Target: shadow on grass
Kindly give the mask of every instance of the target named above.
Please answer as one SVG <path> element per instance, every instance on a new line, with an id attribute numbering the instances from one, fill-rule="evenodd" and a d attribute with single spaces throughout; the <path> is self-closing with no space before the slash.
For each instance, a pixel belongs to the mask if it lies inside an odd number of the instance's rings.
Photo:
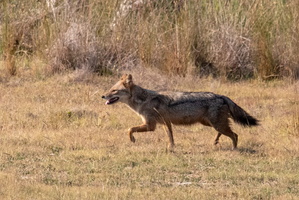
<path id="1" fill-rule="evenodd" d="M 262 144 L 257 144 L 255 145 L 243 147 L 240 147 L 236 148 L 238 149 L 232 150 L 232 148 L 228 146 L 226 147 L 218 147 L 217 150 L 220 151 L 227 152 L 225 151 L 237 152 L 241 154 L 254 155 L 263 154 L 261 150 L 261 148 Z"/>
<path id="2" fill-rule="evenodd" d="M 261 143 L 257 142 L 259 143 L 254 143 L 249 146 L 245 147 L 241 147 L 237 150 L 242 154 L 257 155 L 263 156 L 265 155 L 265 151 L 264 153 L 262 146 L 263 146 L 263 143 Z"/>
<path id="3" fill-rule="evenodd" d="M 256 154 L 259 152 L 255 149 L 251 148 L 238 148 L 238 151 L 243 154 Z"/>

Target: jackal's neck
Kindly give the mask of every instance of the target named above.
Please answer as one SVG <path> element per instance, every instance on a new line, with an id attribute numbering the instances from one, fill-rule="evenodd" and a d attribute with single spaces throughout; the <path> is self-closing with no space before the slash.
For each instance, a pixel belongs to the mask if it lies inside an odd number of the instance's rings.
<path id="1" fill-rule="evenodd" d="M 137 108 L 143 103 L 147 100 L 150 95 L 150 91 L 139 86 L 135 85 L 134 84 L 131 88 L 131 97 L 129 99 L 127 104 L 133 109 L 135 110 L 139 110 Z"/>

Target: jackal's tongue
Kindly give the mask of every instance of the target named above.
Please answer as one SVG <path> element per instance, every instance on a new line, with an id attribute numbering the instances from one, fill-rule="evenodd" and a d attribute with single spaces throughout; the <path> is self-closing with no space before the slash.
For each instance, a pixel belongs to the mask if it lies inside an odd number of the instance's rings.
<path id="1" fill-rule="evenodd" d="M 105 104 L 108 105 L 116 102 L 119 98 L 117 97 L 113 97 L 115 98 L 112 98 L 108 100 L 107 100 Z"/>

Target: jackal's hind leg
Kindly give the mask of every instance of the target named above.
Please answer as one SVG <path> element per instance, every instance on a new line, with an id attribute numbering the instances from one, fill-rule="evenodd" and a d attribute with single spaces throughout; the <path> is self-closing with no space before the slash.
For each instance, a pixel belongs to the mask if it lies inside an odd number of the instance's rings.
<path id="1" fill-rule="evenodd" d="M 219 132 L 216 138 L 215 143 L 216 145 L 216 141 L 218 143 L 219 138 L 221 135 L 222 134 L 227 136 L 231 139 L 233 144 L 233 148 L 231 149 L 235 150 L 237 147 L 238 139 L 238 135 L 232 131 L 230 127 L 228 125 L 227 127 L 215 128 L 218 132 L 219 130 Z"/>
<path id="2" fill-rule="evenodd" d="M 220 131 L 222 134 L 227 136 L 231 139 L 233 144 L 233 148 L 231 149 L 235 150 L 237 148 L 238 140 L 238 135 L 231 130 L 229 126 L 228 128 L 224 129 L 223 129 Z"/>
<path id="3" fill-rule="evenodd" d="M 215 140 L 215 143 L 219 141 L 219 138 L 222 134 L 229 137 L 232 141 L 233 145 L 233 150 L 237 148 L 238 139 L 238 135 L 232 131 L 229 125 L 229 121 L 227 115 L 226 117 L 225 113 L 222 113 L 222 117 L 220 114 L 220 117 L 216 118 L 214 118 L 211 122 L 213 126 L 218 132 L 218 134 Z"/>

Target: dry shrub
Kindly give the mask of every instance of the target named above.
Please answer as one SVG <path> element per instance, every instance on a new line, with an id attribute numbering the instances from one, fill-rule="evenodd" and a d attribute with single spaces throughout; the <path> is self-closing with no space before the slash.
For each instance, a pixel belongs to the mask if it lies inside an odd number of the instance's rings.
<path id="1" fill-rule="evenodd" d="M 298 41 L 299 35 L 299 27 L 298 25 L 299 15 L 298 11 L 299 7 L 299 1 L 290 1 L 281 8 L 281 11 L 277 14 L 280 15 L 276 17 L 279 21 L 279 29 L 274 36 L 273 43 L 273 56 L 277 62 L 277 69 L 280 76 L 293 77 L 298 80 L 299 76 L 299 39 Z"/>
<path id="2" fill-rule="evenodd" d="M 225 9 L 230 9 L 233 13 L 233 6 L 228 3 L 197 3 L 194 1 L 175 3 L 177 1 L 165 1 L 159 4 L 142 4 L 138 0 L 138 7 L 126 7 L 126 15 L 119 11 L 117 15 L 122 16 L 121 20 L 118 16 L 118 24 L 113 28 L 114 33 L 118 34 L 116 38 L 123 42 L 121 44 L 129 49 L 137 49 L 137 61 L 141 61 L 142 65 L 158 68 L 170 74 L 174 74 L 185 75 L 189 73 L 198 73 L 202 76 L 208 75 L 228 77 L 232 79 L 236 79 L 252 77 L 254 73 L 254 63 L 252 57 L 252 50 L 250 41 L 247 32 L 241 33 L 235 25 L 238 19 L 233 18 L 227 20 L 237 20 L 232 23 L 229 22 L 221 23 L 226 20 L 219 20 L 220 14 L 214 12 L 215 6 L 223 7 L 218 11 L 223 13 Z M 171 7 L 168 5 L 179 5 L 176 7 Z M 239 7 L 235 12 L 241 12 Z M 195 65 L 199 70 L 193 70 Z M 121 4 L 120 9 L 124 8 Z M 135 41 L 131 36 L 135 37 Z M 127 10 L 131 8 L 130 12 Z"/>
<path id="3" fill-rule="evenodd" d="M 5 63 L 6 70 L 8 74 L 13 76 L 17 74 L 17 68 L 16 63 L 17 57 L 24 56 L 28 57 L 37 50 L 37 46 L 38 42 L 36 37 L 36 33 L 39 26 L 40 22 L 45 16 L 45 14 L 42 9 L 40 10 L 32 8 L 23 2 L 12 2 L 4 1 L 1 5 L 1 16 L 0 20 L 3 22 L 1 27 L 0 27 L 1 44 L 3 56 Z"/>
<path id="4" fill-rule="evenodd" d="M 123 1 L 117 9 L 116 16 L 113 20 L 112 27 L 112 31 L 113 43 L 117 42 L 118 54 L 123 54 L 130 55 L 130 63 L 134 63 L 136 65 L 140 64 L 145 67 L 156 68 L 168 73 L 180 73 L 185 72 L 180 53 L 177 26 L 177 17 L 180 12 L 180 1 L 149 1 Z"/>
<path id="5" fill-rule="evenodd" d="M 190 49 L 192 57 L 191 56 L 192 61 L 197 68 L 200 76 L 208 76 L 228 78 L 231 79 L 239 79 L 252 77 L 255 69 L 253 59 L 253 50 L 251 46 L 251 40 L 247 21 L 248 19 L 248 10 L 244 9 L 249 6 L 248 3 L 231 1 L 216 1 L 212 2 L 202 2 L 199 4 L 192 2 L 188 4 L 188 10 L 191 10 L 190 24 L 193 40 L 191 44 L 192 48 Z"/>
<path id="6" fill-rule="evenodd" d="M 107 72 L 112 62 L 116 58 L 110 47 L 101 42 L 97 36 L 97 26 L 94 26 L 93 16 L 90 15 L 93 4 L 88 2 L 75 1 L 73 2 L 65 2 L 60 5 L 60 7 L 64 8 L 62 12 L 55 15 L 57 19 L 55 23 L 56 25 L 56 32 L 53 33 L 57 36 L 50 42 L 47 52 L 47 56 L 49 61 L 48 73 L 52 74 L 70 70 L 80 70 L 77 74 L 98 73 L 102 74 Z M 62 17 L 62 19 L 58 19 L 58 17 Z"/>
<path id="7" fill-rule="evenodd" d="M 62 32 L 55 42 L 50 48 L 48 53 L 50 61 L 51 69 L 52 72 L 59 72 L 64 71 L 67 69 L 77 69 L 96 70 L 97 62 L 96 47 L 95 38 L 93 34 L 91 33 L 90 29 L 86 23 L 82 24 L 78 23 L 71 23 L 65 32 Z"/>
<path id="8" fill-rule="evenodd" d="M 218 75 L 232 79 L 239 79 L 243 78 L 252 77 L 254 72 L 254 64 L 252 60 L 252 50 L 250 46 L 250 40 L 243 36 L 238 34 L 232 27 L 226 26 L 221 26 L 215 31 L 209 31 L 205 39 L 207 44 L 204 51 L 204 55 L 199 55 L 202 51 L 199 49 L 195 49 L 198 54 L 196 57 L 198 63 L 197 64 L 200 69 L 201 75 L 209 75 L 210 72 L 213 76 Z M 200 48 L 200 44 L 195 45 Z"/>
<path id="9" fill-rule="evenodd" d="M 39 57 L 47 63 L 48 67 L 46 72 L 51 74 L 68 70 L 80 70 L 79 74 L 94 73 L 105 74 L 114 71 L 121 71 L 140 64 L 145 67 L 159 69 L 168 74 L 177 74 L 185 76 L 189 73 L 196 75 L 205 76 L 221 77 L 235 80 L 244 78 L 259 77 L 264 79 L 281 77 L 285 76 L 298 77 L 299 72 L 298 27 L 297 22 L 299 18 L 298 12 L 299 5 L 298 1 L 268 0 L 246 1 L 232 0 L 228 1 L 164 0 L 160 1 L 150 0 L 137 0 L 69 1 L 56 0 L 50 5 L 45 2 L 38 2 L 31 0 L 25 2 L 16 0 L 11 3 L 5 0 L 1 7 L 0 17 L 4 19 L 5 24 L 1 26 L 2 47 L 4 56 L 7 60 L 7 68 L 10 74 L 15 74 L 17 68 L 14 63 L 15 56 L 20 56 L 21 52 L 30 56 Z"/>
<path id="10" fill-rule="evenodd" d="M 254 59 L 257 71 L 257 76 L 263 79 L 270 79 L 282 77 L 289 77 L 298 78 L 299 64 L 298 66 L 299 59 L 298 38 L 299 38 L 297 21 L 299 20 L 298 12 L 299 5 L 297 1 L 285 1 L 275 0 L 277 1 L 262 3 L 264 2 L 258 2 L 254 4 L 254 14 L 251 18 L 252 28 L 251 33 L 253 41 L 252 44 L 254 52 L 255 52 Z"/>
<path id="11" fill-rule="evenodd" d="M 48 63 L 47 59 L 50 52 L 46 50 L 58 34 L 58 26 L 57 21 L 52 11 L 50 11 L 45 2 L 41 2 L 33 0 L 23 1 L 12 1 L 4 0 L 3 4 L 0 4 L 1 13 L 2 13 L 1 17 L 4 23 L 2 25 L 0 29 L 1 33 L 0 35 L 2 39 L 1 42 L 3 56 L 8 74 L 15 75 L 25 70 L 18 70 L 22 64 L 18 63 L 19 60 L 26 60 L 29 62 L 23 66 L 32 67 L 36 61 L 36 60 L 45 62 L 38 68 L 44 68 Z M 61 10 L 66 7 L 59 6 L 56 13 L 62 13 Z M 42 71 L 42 69 L 38 69 L 35 71 Z"/>

